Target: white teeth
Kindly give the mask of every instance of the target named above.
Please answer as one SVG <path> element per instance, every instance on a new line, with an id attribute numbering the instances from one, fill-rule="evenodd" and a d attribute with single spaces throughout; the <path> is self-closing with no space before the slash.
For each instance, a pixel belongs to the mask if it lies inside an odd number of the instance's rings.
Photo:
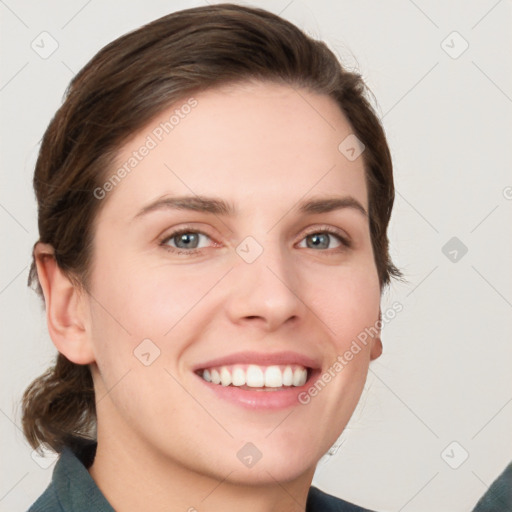
<path id="1" fill-rule="evenodd" d="M 221 380 L 220 377 L 219 373 L 216 369 L 212 369 L 211 372 L 211 382 L 215 384 L 219 384 Z"/>
<path id="2" fill-rule="evenodd" d="M 249 365 L 247 369 L 246 376 L 246 385 L 250 387 L 264 387 L 264 377 L 263 372 L 259 366 L 253 365 Z"/>
<path id="3" fill-rule="evenodd" d="M 298 368 L 294 371 L 293 376 L 293 385 L 296 386 L 301 386 L 305 384 L 307 377 L 307 372 Z"/>
<path id="4" fill-rule="evenodd" d="M 223 386 L 227 386 L 232 383 L 231 382 L 231 375 L 229 371 L 226 367 L 222 367 L 221 370 L 220 375 L 221 383 Z"/>
<path id="5" fill-rule="evenodd" d="M 282 387 L 283 383 L 282 373 L 278 366 L 270 366 L 266 369 L 265 376 L 265 387 Z"/>
<path id="6" fill-rule="evenodd" d="M 233 372 L 232 377 L 232 382 L 233 386 L 242 386 L 246 384 L 246 375 L 242 368 L 236 367 Z"/>
<path id="7" fill-rule="evenodd" d="M 293 383 L 293 372 L 290 366 L 287 366 L 284 371 L 283 374 L 282 378 L 282 382 L 284 386 L 291 386 Z"/>
<path id="8" fill-rule="evenodd" d="M 253 388 L 280 388 L 284 386 L 302 386 L 307 382 L 308 372 L 306 368 L 298 365 L 280 365 L 262 366 L 251 364 L 246 366 L 242 365 L 225 366 L 206 369 L 202 371 L 201 375 L 203 379 L 214 384 L 220 384 L 223 386 L 247 386 Z"/>

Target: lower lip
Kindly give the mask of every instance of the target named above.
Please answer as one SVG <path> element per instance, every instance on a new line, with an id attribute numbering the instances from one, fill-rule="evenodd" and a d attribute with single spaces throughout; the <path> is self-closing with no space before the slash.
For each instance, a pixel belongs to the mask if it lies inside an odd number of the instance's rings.
<path id="1" fill-rule="evenodd" d="M 224 386 L 220 384 L 214 384 L 205 380 L 197 374 L 196 375 L 205 386 L 218 397 L 225 400 L 248 409 L 283 409 L 294 406 L 301 405 L 298 396 L 309 389 L 320 374 L 320 370 L 313 370 L 310 377 L 303 386 L 283 388 L 284 389 L 266 391 L 262 388 L 259 390 L 247 390 L 241 389 L 235 386 Z"/>

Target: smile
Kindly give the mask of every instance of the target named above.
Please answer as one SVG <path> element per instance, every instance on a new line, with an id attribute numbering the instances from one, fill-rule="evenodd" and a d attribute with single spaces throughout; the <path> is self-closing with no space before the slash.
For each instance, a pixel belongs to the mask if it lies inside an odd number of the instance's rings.
<path id="1" fill-rule="evenodd" d="M 234 405 L 253 410 L 279 410 L 302 405 L 298 398 L 316 379 L 320 378 L 322 365 L 319 357 L 311 356 L 293 351 L 280 351 L 265 353 L 253 351 L 240 351 L 198 363 L 192 370 L 201 388 L 207 395 L 209 399 L 225 401 Z"/>
<path id="2" fill-rule="evenodd" d="M 267 388 L 274 389 L 288 387 L 296 387 L 303 386 L 308 379 L 311 369 L 297 364 L 281 365 L 270 365 L 266 366 L 253 364 L 236 364 L 209 368 L 198 370 L 196 373 L 206 381 L 215 384 L 225 386 L 234 386 L 242 389 L 255 388 L 259 388 L 263 389 Z"/>

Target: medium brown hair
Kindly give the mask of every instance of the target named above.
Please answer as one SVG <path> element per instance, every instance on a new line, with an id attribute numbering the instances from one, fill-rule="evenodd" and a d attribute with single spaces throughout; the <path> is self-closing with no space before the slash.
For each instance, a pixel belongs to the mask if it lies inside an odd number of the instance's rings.
<path id="1" fill-rule="evenodd" d="M 38 204 L 39 241 L 53 246 L 56 263 L 77 287 L 88 288 L 94 220 L 105 201 L 98 200 L 93 191 L 104 182 L 122 145 L 159 113 L 183 98 L 212 87 L 255 80 L 284 84 L 329 96 L 334 99 L 346 116 L 355 134 L 366 147 L 363 155 L 368 193 L 370 234 L 381 291 L 389 284 L 391 276 L 403 280 L 402 273 L 392 264 L 388 251 L 387 228 L 394 200 L 394 189 L 391 157 L 383 129 L 378 118 L 366 97 L 367 90 L 360 74 L 346 70 L 323 42 L 312 39 L 291 23 L 265 10 L 230 4 L 216 4 L 172 13 L 127 34 L 106 45 L 70 82 L 64 102 L 51 121 L 43 137 L 35 169 L 33 182 Z M 22 421 L 24 433 L 32 447 L 37 448 L 42 444 L 58 452 L 78 440 L 95 438 L 96 416 L 94 388 L 89 366 L 72 363 L 63 354 L 57 354 L 55 365 L 31 384 L 24 393 L 22 403 Z M 43 297 L 33 258 L 28 283 Z"/>

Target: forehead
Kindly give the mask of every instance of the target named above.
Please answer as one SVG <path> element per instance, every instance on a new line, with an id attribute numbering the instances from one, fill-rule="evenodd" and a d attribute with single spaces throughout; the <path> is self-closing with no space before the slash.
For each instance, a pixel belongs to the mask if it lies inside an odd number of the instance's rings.
<path id="1" fill-rule="evenodd" d="M 351 125 L 332 98 L 286 85 L 267 83 L 252 83 L 207 90 L 191 97 L 186 97 L 158 115 L 120 149 L 115 166 L 106 175 L 123 174 L 110 189 L 105 210 L 114 210 L 124 215 L 134 214 L 145 202 L 166 194 L 220 196 L 234 203 L 241 210 L 264 205 L 286 206 L 310 195 L 352 195 L 367 208 L 367 201 L 363 157 L 351 161 L 337 148 L 352 132 Z"/>

